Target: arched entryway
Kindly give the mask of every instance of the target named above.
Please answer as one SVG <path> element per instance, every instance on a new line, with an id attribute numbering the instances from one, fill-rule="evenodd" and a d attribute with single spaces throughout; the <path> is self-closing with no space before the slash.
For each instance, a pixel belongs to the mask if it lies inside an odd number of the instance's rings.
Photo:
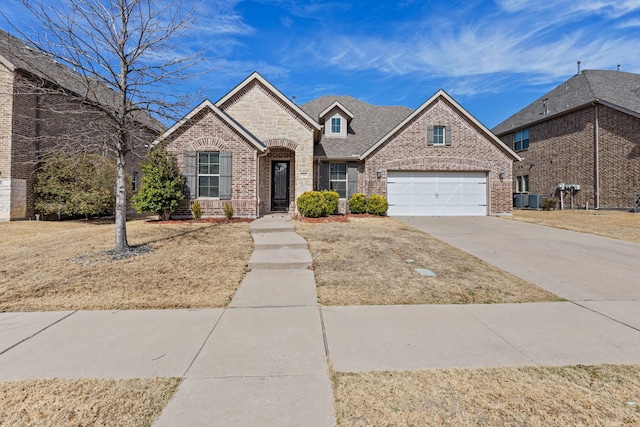
<path id="1" fill-rule="evenodd" d="M 267 155 L 260 157 L 260 215 L 276 212 L 289 212 L 295 208 L 295 172 L 296 168 L 295 159 L 295 150 L 297 146 L 295 142 L 284 139 L 277 139 L 264 142 L 268 148 Z"/>

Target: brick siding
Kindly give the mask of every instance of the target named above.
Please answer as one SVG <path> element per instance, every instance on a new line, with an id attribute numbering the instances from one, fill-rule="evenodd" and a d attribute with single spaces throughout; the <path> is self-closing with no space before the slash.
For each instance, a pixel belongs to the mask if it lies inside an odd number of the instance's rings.
<path id="1" fill-rule="evenodd" d="M 425 109 L 386 143 L 367 158 L 363 172 L 359 174 L 359 190 L 367 195 L 376 194 L 387 195 L 387 171 L 483 171 L 488 173 L 487 189 L 489 193 L 490 214 L 510 214 L 512 209 L 511 189 L 512 185 L 512 159 L 487 138 L 484 133 L 453 106 L 440 97 Z M 429 125 L 440 126 L 451 126 L 452 138 L 452 146 L 427 146 L 427 129 Z M 500 168 L 505 171 L 505 177 L 500 180 L 499 175 Z M 377 169 L 382 171 L 381 177 L 377 178 Z"/>
<path id="2" fill-rule="evenodd" d="M 595 167 L 595 106 L 589 106 L 542 122 L 529 127 L 530 144 L 529 149 L 518 152 L 525 159 L 513 166 L 514 182 L 513 191 L 516 192 L 515 181 L 517 176 L 529 175 L 529 194 L 550 194 L 561 197 L 557 187 L 560 182 L 580 185 L 580 190 L 574 193 L 574 205 L 581 208 L 594 207 L 596 202 Z M 600 182 L 600 208 L 631 208 L 633 201 L 633 194 L 640 192 L 640 119 L 603 105 L 598 105 L 599 133 L 598 143 Z M 513 147 L 513 132 L 500 137 L 508 145 Z M 565 208 L 570 207 L 570 193 L 565 193 Z"/>
<path id="3" fill-rule="evenodd" d="M 184 171 L 184 153 L 189 151 L 202 152 L 232 151 L 232 195 L 231 200 L 224 200 L 204 198 L 192 199 L 186 198 L 182 206 L 173 213 L 177 216 L 191 216 L 191 205 L 198 200 L 202 207 L 204 217 L 224 217 L 224 204 L 229 201 L 234 209 L 234 216 L 253 218 L 257 217 L 256 196 L 256 161 L 257 149 L 241 135 L 231 128 L 209 108 L 205 108 L 192 118 L 167 139 L 167 151 L 175 155 L 180 169 Z"/>
<path id="4" fill-rule="evenodd" d="M 113 129 L 108 118 L 101 112 L 91 107 L 82 105 L 73 99 L 20 72 L 16 72 L 11 75 L 13 80 L 10 91 L 1 93 L 10 93 L 11 101 L 1 105 L 10 105 L 12 109 L 3 108 L 0 112 L 0 177 L 26 181 L 26 190 L 21 198 L 25 198 L 22 211 L 12 210 L 11 219 L 33 218 L 35 214 L 33 186 L 39 162 L 46 154 L 57 151 L 76 153 L 89 152 L 107 155 L 112 155 L 108 142 L 113 133 Z M 156 133 L 145 128 L 140 128 L 131 134 L 136 141 L 134 150 L 127 155 L 125 165 L 127 173 L 131 176 L 135 170 L 140 175 L 139 163 L 146 149 L 143 145 L 155 140 Z M 3 72 L 0 85 L 5 87 L 10 78 Z"/>

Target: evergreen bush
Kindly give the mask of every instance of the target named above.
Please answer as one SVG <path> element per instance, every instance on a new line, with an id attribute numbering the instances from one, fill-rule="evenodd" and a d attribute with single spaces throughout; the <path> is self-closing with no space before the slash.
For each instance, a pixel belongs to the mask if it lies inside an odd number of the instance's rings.
<path id="1" fill-rule="evenodd" d="M 362 214 L 367 212 L 367 200 L 365 195 L 360 193 L 354 193 L 349 200 L 349 212 L 353 214 Z"/>
<path id="2" fill-rule="evenodd" d="M 326 216 L 328 212 L 328 208 L 326 200 L 322 192 L 318 191 L 307 191 L 300 195 L 297 200 L 297 207 L 300 213 L 305 217 L 314 218 Z"/>
<path id="3" fill-rule="evenodd" d="M 199 202 L 197 201 L 195 201 L 192 205 L 191 209 L 193 217 L 198 220 L 201 218 L 203 213 L 202 208 Z"/>
<path id="4" fill-rule="evenodd" d="M 340 199 L 339 193 L 332 191 L 323 191 L 322 193 L 324 197 L 327 204 L 327 214 L 338 214 L 339 197 Z"/>
<path id="5" fill-rule="evenodd" d="M 370 214 L 382 216 L 386 215 L 388 208 L 388 204 L 387 200 L 384 196 L 378 195 L 373 195 L 369 197 L 367 208 L 367 212 Z"/>
<path id="6" fill-rule="evenodd" d="M 558 200 L 554 198 L 545 198 L 541 203 L 541 208 L 544 210 L 554 210 L 556 207 Z"/>
<path id="7" fill-rule="evenodd" d="M 91 217 L 113 213 L 115 204 L 115 196 L 113 183 L 115 179 L 115 161 L 97 154 L 73 155 L 67 153 L 59 152 L 46 157 L 41 168 L 37 173 L 34 185 L 35 201 L 35 210 L 45 216 L 55 214 L 58 218 L 82 216 Z"/>
<path id="8" fill-rule="evenodd" d="M 147 154 L 144 162 L 141 167 L 144 174 L 142 178 L 139 191 L 133 198 L 133 205 L 138 212 L 153 212 L 158 214 L 162 220 L 168 220 L 173 210 L 181 204 L 184 199 L 183 189 L 184 181 L 180 174 L 175 158 L 166 151 L 166 147 L 164 143 L 160 143 L 150 150 Z"/>
<path id="9" fill-rule="evenodd" d="M 232 219 L 234 214 L 234 210 L 233 205 L 229 202 L 225 202 L 223 206 L 225 216 L 228 220 Z"/>

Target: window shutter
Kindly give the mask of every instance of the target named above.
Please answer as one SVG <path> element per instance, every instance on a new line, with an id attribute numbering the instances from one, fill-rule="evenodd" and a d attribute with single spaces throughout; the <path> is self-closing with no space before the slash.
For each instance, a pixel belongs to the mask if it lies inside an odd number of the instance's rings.
<path id="1" fill-rule="evenodd" d="M 219 196 L 221 200 L 230 200 L 232 191 L 232 153 L 229 151 L 222 151 L 219 156 L 220 166 L 219 192 Z"/>
<path id="2" fill-rule="evenodd" d="M 350 199 L 353 194 L 357 192 L 357 186 L 358 166 L 358 162 L 347 162 L 347 177 L 348 181 L 347 186 L 347 198 Z"/>
<path id="3" fill-rule="evenodd" d="M 445 126 L 445 145 L 447 146 L 451 146 L 452 144 L 451 126 L 450 125 L 446 125 L 448 126 Z"/>
<path id="4" fill-rule="evenodd" d="M 319 191 L 326 190 L 330 189 L 330 162 L 320 162 L 319 165 L 320 176 L 319 177 Z"/>
<path id="5" fill-rule="evenodd" d="M 186 198 L 193 199 L 197 199 L 197 171 L 196 152 L 192 151 L 184 152 L 184 175 L 185 179 L 184 192 Z"/>
<path id="6" fill-rule="evenodd" d="M 427 144 L 428 146 L 432 146 L 434 143 L 434 126 L 430 125 L 429 124 L 427 131 Z"/>

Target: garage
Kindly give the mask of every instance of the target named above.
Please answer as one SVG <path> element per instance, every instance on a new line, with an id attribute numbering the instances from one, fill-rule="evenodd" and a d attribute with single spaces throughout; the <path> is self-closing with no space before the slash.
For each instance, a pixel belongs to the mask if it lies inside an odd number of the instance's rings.
<path id="1" fill-rule="evenodd" d="M 387 197 L 389 204 L 388 215 L 393 216 L 487 216 L 487 172 L 445 172 L 389 171 L 387 175 Z"/>

